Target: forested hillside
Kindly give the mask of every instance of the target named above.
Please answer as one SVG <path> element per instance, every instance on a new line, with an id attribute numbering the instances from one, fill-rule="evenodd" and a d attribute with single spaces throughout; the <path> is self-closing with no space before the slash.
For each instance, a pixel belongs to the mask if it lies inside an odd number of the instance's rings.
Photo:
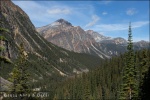
<path id="1" fill-rule="evenodd" d="M 65 81 L 61 85 L 59 84 L 56 90 L 56 92 L 53 98 L 58 99 L 82 99 L 86 100 L 90 99 L 109 100 L 107 99 L 115 100 L 119 99 L 120 91 L 120 85 L 122 82 L 123 68 L 124 70 L 125 64 L 125 55 L 122 55 L 118 57 L 114 57 L 108 60 L 107 60 L 103 63 L 96 69 L 94 70 L 92 70 L 88 73 L 84 73 L 79 76 L 69 79 Z M 138 99 L 143 98 L 145 98 L 142 100 L 148 100 L 149 94 L 148 95 L 149 90 L 148 86 L 149 80 L 149 74 L 148 70 L 150 66 L 150 50 L 141 50 L 143 51 L 139 51 L 135 52 L 135 67 L 139 68 L 138 69 L 138 75 L 137 79 L 139 80 L 139 83 L 136 83 L 139 85 L 138 94 Z"/>

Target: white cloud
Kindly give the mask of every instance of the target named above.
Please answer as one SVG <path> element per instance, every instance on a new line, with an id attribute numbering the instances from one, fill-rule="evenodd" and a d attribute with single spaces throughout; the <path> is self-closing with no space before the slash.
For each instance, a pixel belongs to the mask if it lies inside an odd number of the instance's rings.
<path id="1" fill-rule="evenodd" d="M 108 13 L 107 12 L 103 12 L 102 15 L 107 15 Z"/>
<path id="2" fill-rule="evenodd" d="M 101 25 L 96 25 L 97 28 L 99 28 L 99 30 L 104 31 L 117 31 L 115 30 L 119 31 L 117 30 L 123 30 L 127 29 L 127 26 L 129 25 L 117 24 L 99 24 Z"/>
<path id="3" fill-rule="evenodd" d="M 34 25 L 37 27 L 43 26 L 51 23 L 60 18 L 63 18 L 70 21 L 73 25 L 79 25 L 84 27 L 84 26 L 88 19 L 89 21 L 91 20 L 91 16 L 90 15 L 94 13 L 94 7 L 92 5 L 88 4 L 83 4 L 85 3 L 78 5 L 68 5 L 65 3 L 53 1 L 54 2 L 46 1 L 13 1 L 16 5 L 20 6 L 29 16 Z M 78 21 L 75 21 L 75 19 L 78 19 Z M 97 20 L 96 18 L 95 22 Z M 77 23 L 79 24 L 76 24 Z"/>
<path id="4" fill-rule="evenodd" d="M 57 8 L 53 8 L 55 9 L 50 9 L 46 11 L 50 14 L 70 14 L 71 12 L 72 11 L 66 8 L 61 8 L 63 9 Z"/>
<path id="5" fill-rule="evenodd" d="M 149 24 L 149 21 L 137 21 L 139 22 L 134 22 L 132 23 L 132 27 L 135 28 L 141 27 L 145 25 Z"/>
<path id="6" fill-rule="evenodd" d="M 61 4 L 58 2 L 39 1 L 13 1 L 13 2 L 24 10 L 30 18 L 33 24 L 37 27 L 43 26 L 47 24 L 51 23 L 56 20 L 60 18 L 62 18 L 66 19 L 73 13 L 70 12 L 74 12 L 74 11 L 73 7 L 68 6 Z M 69 13 L 69 16 L 68 15 Z"/>
<path id="7" fill-rule="evenodd" d="M 135 8 L 131 8 L 127 10 L 126 13 L 126 14 L 131 16 L 137 13 L 137 10 Z"/>
<path id="8" fill-rule="evenodd" d="M 42 5 L 41 5 L 38 3 L 34 1 L 13 1 L 13 2 L 26 12 L 32 21 L 39 21 L 46 22 L 45 16 L 46 17 L 48 17 L 48 13 L 47 15 L 46 11 L 48 8 Z"/>
<path id="9" fill-rule="evenodd" d="M 100 19 L 101 18 L 96 15 L 92 15 L 92 21 L 90 22 L 86 25 L 85 24 L 85 28 L 90 27 L 96 24 Z"/>
<path id="10" fill-rule="evenodd" d="M 123 30 L 127 30 L 129 26 L 129 24 L 99 24 L 101 25 L 96 25 L 94 28 L 94 30 L 105 31 L 116 31 Z M 143 26 L 149 24 L 149 21 L 140 21 L 131 23 L 132 24 L 131 27 L 134 28 L 138 28 Z"/>

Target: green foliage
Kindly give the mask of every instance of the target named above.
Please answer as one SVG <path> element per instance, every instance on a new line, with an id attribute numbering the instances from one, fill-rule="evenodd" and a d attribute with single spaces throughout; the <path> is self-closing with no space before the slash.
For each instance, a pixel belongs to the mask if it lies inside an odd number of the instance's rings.
<path id="1" fill-rule="evenodd" d="M 3 35 L 2 37 L 2 33 L 8 33 L 9 31 L 7 29 L 3 28 L 0 27 L 0 46 L 1 44 L 0 49 L 0 63 L 4 62 L 7 63 L 12 63 L 9 58 L 8 58 L 4 56 L 2 56 L 2 52 L 6 49 L 2 46 L 2 43 L 1 45 L 2 41 L 7 41 L 7 40 Z M 2 23 L 1 20 L 0 23 Z"/>
<path id="2" fill-rule="evenodd" d="M 145 49 L 140 53 L 139 60 L 140 58 L 139 66 L 140 64 L 139 69 L 139 77 L 138 77 L 140 81 L 139 86 L 139 96 L 141 100 L 149 100 L 150 98 L 150 94 L 149 96 L 150 92 L 149 90 L 150 88 L 150 84 L 149 86 L 150 82 L 150 51 L 149 51 Z"/>
<path id="3" fill-rule="evenodd" d="M 32 93 L 30 92 L 32 91 L 29 84 L 29 75 L 27 71 L 28 67 L 26 64 L 27 59 L 27 55 L 25 53 L 24 48 L 22 43 L 19 48 L 20 54 L 17 61 L 14 65 L 15 66 L 13 70 L 12 69 L 11 77 L 9 79 L 13 84 L 10 88 L 10 92 L 16 94 L 20 95 Z M 18 99 L 25 99 L 28 97 L 18 97 Z"/>
<path id="4" fill-rule="evenodd" d="M 143 100 L 149 100 L 150 98 L 150 66 L 149 69 L 147 73 L 146 73 L 144 78 L 143 79 L 142 86 L 141 84 L 140 90 L 141 88 L 140 95 L 140 99 Z"/>
<path id="5" fill-rule="evenodd" d="M 4 36 L 0 36 L 0 40 L 3 41 L 7 40 Z"/>
<path id="6" fill-rule="evenodd" d="M 9 30 L 4 28 L 0 28 L 0 32 L 8 32 L 9 34 Z"/>
<path id="7" fill-rule="evenodd" d="M 101 100 L 106 99 L 117 99 L 117 91 L 119 87 L 120 81 L 120 71 L 122 68 L 123 61 L 123 57 L 122 56 L 117 58 L 115 57 L 100 64 L 102 65 L 95 69 L 90 71 L 91 72 L 81 74 L 74 77 L 63 82 L 63 83 L 64 84 L 60 83 L 61 85 L 58 84 L 55 94 L 57 94 L 57 98 L 60 99 L 64 99 L 68 97 L 71 99 L 81 99 L 86 100 L 93 99 L 97 99 Z M 69 91 L 69 93 L 66 97 L 63 91 L 64 88 L 66 90 L 64 91 Z M 55 95 L 54 97 L 56 97 Z"/>
<path id="8" fill-rule="evenodd" d="M 53 89 L 53 94 L 55 94 L 48 98 L 51 99 L 67 99 L 65 98 L 72 99 L 83 99 L 90 100 L 88 99 L 108 100 L 127 100 L 126 95 L 128 98 L 128 91 L 126 90 L 129 90 L 128 84 L 129 83 L 132 84 L 132 87 L 136 88 L 140 85 L 143 79 L 139 79 L 137 82 L 137 85 L 135 85 L 136 87 L 133 86 L 135 84 L 131 81 L 129 81 L 127 80 L 132 78 L 127 78 L 130 76 L 124 76 L 124 79 L 126 79 L 128 83 L 124 83 L 122 83 L 122 71 L 126 66 L 126 59 L 124 59 L 126 56 L 126 54 L 123 55 L 118 56 L 120 57 L 114 57 L 101 63 L 101 64 L 98 68 L 91 70 L 87 73 L 83 73 L 81 74 L 70 78 L 61 83 L 57 83 L 56 88 Z M 142 70 L 144 70 L 148 71 L 149 66 L 143 67 L 139 64 L 145 59 L 142 55 L 144 51 L 144 50 L 140 51 L 136 51 L 135 54 L 135 67 L 141 66 L 141 68 L 137 74 L 136 76 L 138 76 L 142 75 Z M 136 98 L 136 99 L 140 99 L 141 98 L 140 95 L 139 95 L 135 93 L 137 92 L 144 91 L 142 90 L 139 90 L 135 91 L 131 91 L 137 95 Z M 150 53 L 147 49 L 146 51 L 147 53 L 145 54 L 147 58 Z M 52 90 L 52 88 L 48 88 L 46 89 Z M 150 63 L 150 61 L 147 60 L 148 63 Z M 120 88 L 120 85 L 124 85 L 122 86 Z M 124 90 L 125 91 L 120 91 L 120 90 Z M 119 95 L 122 93 L 122 96 Z M 133 73 L 129 74 L 132 75 L 132 74 Z"/>
<path id="9" fill-rule="evenodd" d="M 131 25 L 129 25 L 129 30 L 128 39 L 128 43 L 126 56 L 125 63 L 126 61 L 125 66 L 125 67 L 123 71 L 122 83 L 120 93 L 120 99 L 136 99 L 138 95 L 138 80 L 136 74 L 137 76 L 137 67 L 135 67 L 134 53 L 132 39 Z"/>

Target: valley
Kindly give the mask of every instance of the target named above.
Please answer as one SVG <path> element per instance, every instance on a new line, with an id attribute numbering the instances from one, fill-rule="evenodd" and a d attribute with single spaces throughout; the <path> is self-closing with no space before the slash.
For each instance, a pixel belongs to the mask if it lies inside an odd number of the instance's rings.
<path id="1" fill-rule="evenodd" d="M 147 91 L 150 75 L 150 47 L 149 49 L 150 42 L 143 40 L 135 42 L 132 41 L 132 27 L 132 23 L 129 23 L 129 28 L 125 31 L 128 32 L 128 39 L 124 39 L 123 37 L 116 37 L 114 38 L 106 36 L 92 29 L 86 30 L 80 26 L 75 26 L 70 22 L 64 19 L 60 18 L 53 22 L 40 27 L 35 27 L 29 15 L 21 8 L 12 1 L 10 0 L 0 1 L 0 99 L 4 100 L 7 99 L 26 100 L 30 99 L 37 100 L 45 100 L 74 99 L 93 100 L 97 99 L 102 100 L 106 100 L 111 99 L 115 100 L 130 99 L 138 99 L 143 100 L 149 99 L 149 88 Z M 29 97 L 25 96 L 18 96 L 23 95 L 39 94 L 37 93 L 44 93 L 49 94 L 44 97 L 37 97 L 33 96 Z M 9 95 L 16 94 L 17 96 L 16 98 L 4 96 L 5 93 Z"/>

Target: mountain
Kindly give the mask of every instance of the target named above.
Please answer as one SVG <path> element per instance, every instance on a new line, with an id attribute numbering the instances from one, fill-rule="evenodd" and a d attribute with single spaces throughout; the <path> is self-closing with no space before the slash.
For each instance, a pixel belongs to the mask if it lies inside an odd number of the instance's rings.
<path id="1" fill-rule="evenodd" d="M 43 86 L 44 86 L 46 80 L 48 82 L 53 80 L 59 81 L 66 77 L 72 76 L 79 73 L 83 72 L 87 72 L 87 71 L 95 66 L 99 65 L 101 59 L 97 57 L 88 55 L 86 54 L 81 54 L 68 51 L 53 44 L 44 39 L 36 30 L 34 26 L 31 22 L 28 16 L 21 8 L 14 4 L 9 0 L 5 1 L 1 1 L 0 5 L 1 9 L 0 10 L 0 15 L 1 19 L 0 20 L 3 23 L 0 23 L 0 27 L 7 29 L 10 32 L 1 32 L 0 35 L 4 35 L 7 40 L 7 41 L 0 40 L 1 46 L 5 47 L 5 49 L 1 54 L 9 59 L 14 62 L 18 56 L 19 51 L 18 47 L 20 43 L 23 43 L 25 48 L 25 52 L 28 56 L 28 64 L 27 62 L 29 72 L 31 75 L 31 82 L 37 83 L 42 82 Z M 13 64 L 9 64 L 1 63 L 1 65 L 0 76 L 5 79 L 7 79 L 13 67 Z M 59 28 L 59 24 L 62 23 L 66 28 L 66 26 L 71 27 L 71 24 L 63 21 L 64 20 L 58 20 L 56 24 L 57 24 Z M 77 30 L 83 31 L 78 26 L 74 32 Z"/>
<path id="2" fill-rule="evenodd" d="M 141 41 L 135 42 L 134 43 L 137 48 L 148 48 L 150 46 L 150 42 L 142 40 Z"/>
<path id="3" fill-rule="evenodd" d="M 91 35 L 95 40 L 97 42 L 99 42 L 103 40 L 107 40 L 111 39 L 111 37 L 107 37 L 100 34 L 99 33 L 92 30 L 87 30 L 86 33 Z"/>
<path id="4" fill-rule="evenodd" d="M 101 48 L 100 44 L 96 42 L 92 36 L 85 31 L 79 26 L 74 26 L 69 22 L 63 19 L 60 19 L 50 24 L 40 28 L 37 28 L 37 31 L 47 40 L 52 43 L 53 43 L 58 46 L 68 50 L 80 53 L 85 53 L 101 57 L 102 58 L 109 58 L 109 56 L 101 50 Z"/>
<path id="5" fill-rule="evenodd" d="M 101 57 L 102 58 L 109 58 L 116 55 L 126 52 L 127 40 L 126 40 L 123 38 L 119 37 L 113 38 L 104 36 L 95 31 L 91 30 L 84 31 L 80 26 L 74 26 L 69 22 L 63 19 L 59 19 L 51 24 L 50 24 L 43 27 L 37 28 L 37 31 L 47 40 L 52 43 L 53 43 L 58 46 L 68 50 L 80 53 L 85 53 Z M 134 45 L 135 50 L 139 50 L 144 48 L 148 48 L 150 43 L 146 42 L 138 41 L 140 42 L 135 42 Z"/>
<path id="6" fill-rule="evenodd" d="M 85 33 L 83 29 L 80 29 L 82 28 L 78 26 L 76 27 L 72 26 L 71 24 L 63 19 L 60 19 L 51 24 L 38 29 L 36 30 L 41 32 L 43 37 L 49 41 L 50 41 L 55 44 L 61 47 L 63 47 L 71 51 L 80 52 L 82 51 L 82 48 L 86 48 L 87 44 L 88 46 L 89 44 L 94 42 L 94 39 L 89 35 Z"/>
<path id="7" fill-rule="evenodd" d="M 86 33 L 91 35 L 94 39 L 96 42 L 103 43 L 107 42 L 108 43 L 113 43 L 111 42 L 118 44 L 125 44 L 128 42 L 123 38 L 119 37 L 115 38 L 107 37 L 99 33 L 92 30 L 87 30 Z"/>
<path id="8" fill-rule="evenodd" d="M 127 40 L 125 40 L 125 39 L 120 37 L 114 38 L 104 36 L 100 34 L 99 33 L 92 30 L 88 30 L 86 31 L 88 35 L 89 33 L 95 40 L 95 41 L 101 45 L 101 50 L 103 50 L 103 52 L 104 52 L 108 55 L 112 57 L 113 56 L 120 55 L 118 54 L 126 52 Z"/>

